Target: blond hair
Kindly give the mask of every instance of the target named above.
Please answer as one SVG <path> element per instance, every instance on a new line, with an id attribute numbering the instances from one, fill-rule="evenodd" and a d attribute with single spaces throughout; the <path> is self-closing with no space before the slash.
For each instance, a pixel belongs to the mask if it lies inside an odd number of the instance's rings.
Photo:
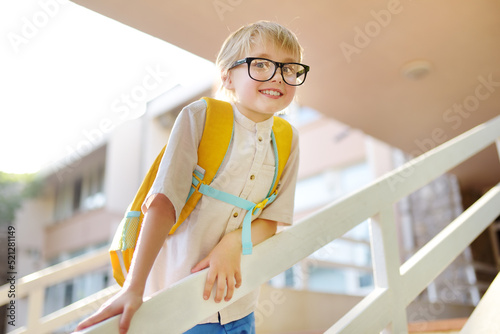
<path id="1" fill-rule="evenodd" d="M 269 42 L 284 51 L 291 54 L 298 63 L 302 61 L 303 50 L 299 43 L 296 35 L 291 31 L 285 27 L 277 23 L 268 21 L 259 21 L 248 25 L 243 26 L 228 36 L 222 46 L 217 58 L 216 63 L 217 68 L 220 72 L 222 78 L 226 77 L 229 70 L 234 63 L 242 58 L 250 55 L 252 49 L 255 45 L 262 44 Z M 218 95 L 223 95 L 231 100 L 233 96 L 232 92 L 227 91 L 221 83 L 219 87 Z"/>

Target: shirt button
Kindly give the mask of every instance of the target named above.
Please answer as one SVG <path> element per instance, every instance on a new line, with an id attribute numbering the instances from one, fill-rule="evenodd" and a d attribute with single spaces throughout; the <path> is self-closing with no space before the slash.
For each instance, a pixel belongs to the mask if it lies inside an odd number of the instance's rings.
<path id="1" fill-rule="evenodd" d="M 259 136 L 258 139 L 259 142 L 262 142 L 263 140 L 262 136 Z"/>
<path id="2" fill-rule="evenodd" d="M 250 177 L 250 180 L 254 180 L 255 179 L 255 175 L 252 174 Z"/>
<path id="3" fill-rule="evenodd" d="M 234 212 L 233 217 L 236 217 L 234 218 L 238 217 L 238 212 Z"/>

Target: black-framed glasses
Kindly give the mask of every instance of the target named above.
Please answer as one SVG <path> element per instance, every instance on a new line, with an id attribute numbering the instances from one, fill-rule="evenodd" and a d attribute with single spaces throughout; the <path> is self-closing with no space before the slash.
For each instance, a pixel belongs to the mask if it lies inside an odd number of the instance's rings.
<path id="1" fill-rule="evenodd" d="M 231 69 L 244 63 L 248 64 L 248 73 L 251 78 L 256 81 L 263 82 L 271 80 L 279 67 L 281 70 L 281 75 L 285 83 L 292 86 L 298 86 L 303 84 L 305 80 L 310 67 L 306 65 L 292 62 L 288 63 L 284 63 L 276 62 L 265 58 L 251 57 L 247 57 L 237 61 L 229 68 Z"/>

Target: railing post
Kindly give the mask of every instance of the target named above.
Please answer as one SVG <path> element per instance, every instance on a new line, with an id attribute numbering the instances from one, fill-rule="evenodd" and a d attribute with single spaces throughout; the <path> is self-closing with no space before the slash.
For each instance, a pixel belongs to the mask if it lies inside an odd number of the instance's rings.
<path id="1" fill-rule="evenodd" d="M 388 288 L 392 301 L 392 333 L 407 333 L 407 329 L 406 308 L 403 302 L 401 301 L 397 292 L 400 288 L 401 281 L 400 270 L 400 261 L 397 232 L 393 205 L 386 206 L 374 217 L 370 221 L 370 230 L 373 271 L 375 287 L 380 288 Z"/>
<path id="2" fill-rule="evenodd" d="M 500 225 L 494 223 L 489 227 L 489 231 L 491 242 L 493 249 L 497 270 L 500 270 L 500 252 L 498 232 L 500 229 Z M 500 137 L 498 137 L 495 142 L 497 151 L 500 160 Z"/>
<path id="3" fill-rule="evenodd" d="M 40 326 L 40 320 L 42 316 L 45 289 L 43 286 L 32 291 L 28 296 L 28 316 L 26 329 L 27 329 L 26 333 L 31 333 L 35 334 L 36 333 L 41 334 L 38 330 Z"/>
<path id="4" fill-rule="evenodd" d="M 491 244 L 493 249 L 493 253 L 495 260 L 496 269 L 500 272 L 500 250 L 499 243 L 500 245 L 500 240 L 498 237 L 498 233 L 500 230 L 500 224 L 499 224 L 494 223 L 489 226 L 488 230 Z"/>
<path id="5" fill-rule="evenodd" d="M 499 160 L 500 158 L 500 137 L 498 138 L 497 138 L 495 142 L 496 142 L 497 153 L 499 156 Z"/>
<path id="6" fill-rule="evenodd" d="M 497 152 L 497 153 L 499 157 L 500 160 L 500 137 L 498 137 L 495 141 Z"/>

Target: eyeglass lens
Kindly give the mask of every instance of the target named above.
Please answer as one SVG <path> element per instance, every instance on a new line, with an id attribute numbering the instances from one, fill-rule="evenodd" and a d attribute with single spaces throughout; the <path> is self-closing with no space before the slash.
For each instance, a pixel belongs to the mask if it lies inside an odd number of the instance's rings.
<path id="1" fill-rule="evenodd" d="M 249 74 L 252 79 L 260 81 L 265 81 L 270 80 L 274 76 L 276 69 L 277 65 L 269 60 L 261 59 L 253 59 L 249 65 Z M 286 63 L 282 66 L 281 71 L 282 77 L 287 84 L 294 85 L 298 85 L 302 84 L 305 79 L 305 75 L 306 71 L 304 66 L 300 64 L 290 63 Z"/>

